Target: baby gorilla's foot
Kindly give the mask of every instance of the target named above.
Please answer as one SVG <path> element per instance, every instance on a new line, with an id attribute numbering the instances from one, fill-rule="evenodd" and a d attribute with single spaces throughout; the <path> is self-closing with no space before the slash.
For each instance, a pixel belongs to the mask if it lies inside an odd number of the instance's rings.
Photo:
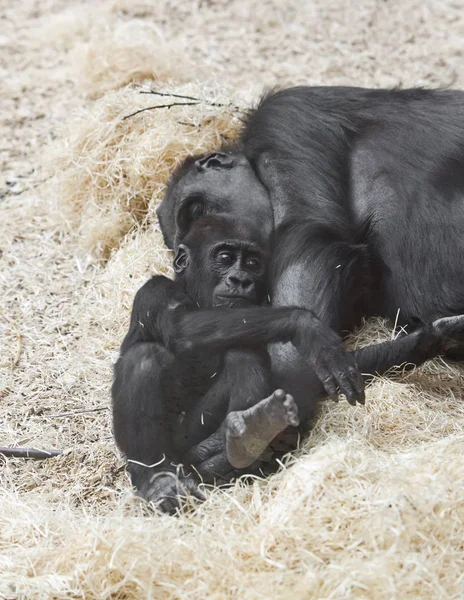
<path id="1" fill-rule="evenodd" d="M 295 426 L 299 425 L 298 409 L 293 397 L 282 390 L 276 390 L 272 395 L 246 410 L 229 413 L 226 419 L 226 440 L 227 456 L 231 465 L 236 468 L 244 468 L 250 465 L 258 459 L 273 439 L 290 425 Z"/>

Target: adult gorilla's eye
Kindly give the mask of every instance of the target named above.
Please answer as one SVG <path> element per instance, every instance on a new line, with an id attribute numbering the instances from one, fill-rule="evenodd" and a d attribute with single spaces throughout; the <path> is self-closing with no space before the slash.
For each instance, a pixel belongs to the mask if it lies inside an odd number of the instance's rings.
<path id="1" fill-rule="evenodd" d="M 261 264 L 260 260 L 257 258 L 249 258 L 248 260 L 247 258 L 246 265 L 247 267 L 252 269 L 256 269 L 260 268 Z"/>

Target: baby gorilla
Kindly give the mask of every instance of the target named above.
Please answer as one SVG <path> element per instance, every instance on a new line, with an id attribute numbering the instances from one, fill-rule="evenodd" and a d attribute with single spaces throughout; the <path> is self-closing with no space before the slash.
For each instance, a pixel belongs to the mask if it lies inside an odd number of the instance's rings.
<path id="1" fill-rule="evenodd" d="M 240 333 L 250 309 L 267 303 L 265 276 L 269 253 L 261 233 L 253 224 L 241 223 L 239 228 L 229 217 L 204 216 L 197 220 L 179 247 L 174 260 L 175 280 L 160 276 L 153 277 L 136 293 L 129 331 L 122 344 L 112 389 L 115 440 L 129 460 L 128 469 L 139 495 L 160 504 L 161 509 L 171 512 L 178 507 L 178 496 L 187 491 L 197 495 L 197 480 L 194 474 L 185 475 L 178 464 L 194 465 L 205 482 L 226 481 L 239 472 L 230 467 L 244 468 L 255 462 L 273 438 L 290 425 L 297 426 L 299 422 L 297 405 L 290 395 L 273 387 L 269 357 L 266 347 L 268 333 Z M 213 467 L 202 460 L 202 453 L 216 443 L 222 465 L 218 472 L 217 457 Z M 239 327 L 228 319 L 231 312 L 239 316 Z M 221 331 L 227 320 L 234 333 Z M 209 439 L 206 443 L 196 451 L 196 445 Z M 260 328 L 267 327 L 265 319 Z M 191 324 L 184 321 L 193 317 Z"/>
<path id="2" fill-rule="evenodd" d="M 271 443 L 275 451 L 290 438 L 290 446 L 295 445 L 299 429 L 304 433 L 326 391 L 311 366 L 311 342 L 319 320 L 308 310 L 286 307 L 274 308 L 267 305 L 266 270 L 269 260 L 269 249 L 258 226 L 216 214 L 199 216 L 181 242 L 174 260 L 175 280 L 160 276 L 153 277 L 136 293 L 129 330 L 122 344 L 112 388 L 115 441 L 128 459 L 128 469 L 138 494 L 166 512 L 175 512 L 179 505 L 179 497 L 189 493 L 201 498 L 198 488 L 199 479 L 193 472 L 186 474 L 179 465 L 193 466 L 205 482 L 226 481 L 240 473 L 254 471 L 263 453 Z M 407 336 L 350 353 L 349 359 L 358 364 L 364 374 L 383 373 L 391 367 L 405 362 L 418 364 L 458 342 L 464 328 L 463 317 L 442 319 Z M 267 348 L 272 342 L 287 342 L 293 345 L 306 367 L 312 383 L 296 381 L 273 369 Z M 363 396 L 363 381 L 343 382 L 350 403 Z M 334 346 L 329 338 L 326 353 Z"/>
<path id="3" fill-rule="evenodd" d="M 225 440 L 227 458 L 231 465 L 237 469 L 247 467 L 256 461 L 274 438 L 288 427 L 299 425 L 298 408 L 292 396 L 279 389 L 265 398 L 273 384 L 269 356 L 265 347 L 261 345 L 254 348 L 229 350 L 224 357 L 225 364 L 219 373 L 216 384 L 194 409 L 175 436 L 175 446 L 182 453 L 200 441 L 197 435 L 204 436 L 207 430 L 199 426 L 198 411 L 202 412 L 201 421 L 204 425 L 204 413 L 209 414 L 215 427 L 219 425 L 217 416 L 222 420 L 227 411 L 227 418 L 220 428 L 220 437 Z M 260 231 L 250 223 L 240 224 L 240 228 L 228 217 L 204 216 L 196 221 L 178 248 L 174 263 L 177 281 L 183 288 L 188 297 L 195 300 L 199 308 L 243 308 L 266 305 L 268 301 L 265 282 L 269 256 L 267 244 Z M 191 462 L 196 462 L 194 450 L 188 456 Z M 202 473 L 208 479 L 209 473 Z"/>

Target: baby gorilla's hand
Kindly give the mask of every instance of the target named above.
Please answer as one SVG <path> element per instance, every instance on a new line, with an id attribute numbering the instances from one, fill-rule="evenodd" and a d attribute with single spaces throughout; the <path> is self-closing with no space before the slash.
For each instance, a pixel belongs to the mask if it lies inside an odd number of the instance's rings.
<path id="1" fill-rule="evenodd" d="M 332 400 L 337 401 L 339 393 L 344 394 L 351 405 L 355 405 L 356 403 L 365 404 L 364 382 L 361 374 L 353 359 L 346 351 L 338 334 L 322 322 L 309 311 L 302 311 L 298 317 L 297 335 L 293 341 L 295 346 L 303 357 L 312 365 L 327 394 Z"/>
<path id="2" fill-rule="evenodd" d="M 230 482 L 234 479 L 247 474 L 263 477 L 276 471 L 278 466 L 276 462 L 272 460 L 273 453 L 270 449 L 268 455 L 265 453 L 260 456 L 260 460 L 255 461 L 253 464 L 245 469 L 236 469 L 230 463 L 227 455 L 226 446 L 226 438 L 225 427 L 221 427 L 219 430 L 190 450 L 183 459 L 185 463 L 193 465 L 204 483 L 218 485 L 222 485 Z"/>
<path id="3" fill-rule="evenodd" d="M 198 488 L 198 481 L 191 475 L 177 475 L 176 473 L 167 471 L 162 471 L 153 474 L 141 487 L 138 491 L 138 495 L 148 501 L 153 503 L 160 512 L 166 513 L 172 515 L 180 509 L 182 497 L 192 496 L 200 500 L 204 500 L 205 498 Z"/>

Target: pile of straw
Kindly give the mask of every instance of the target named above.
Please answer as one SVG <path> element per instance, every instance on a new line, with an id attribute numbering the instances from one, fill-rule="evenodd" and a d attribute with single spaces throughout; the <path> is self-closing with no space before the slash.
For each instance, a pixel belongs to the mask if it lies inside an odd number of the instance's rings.
<path id="1" fill-rule="evenodd" d="M 52 161 L 58 167 L 57 176 L 58 187 L 56 213 L 58 218 L 64 217 L 79 234 L 83 247 L 99 257 L 106 259 L 110 253 L 136 225 L 145 221 L 154 224 L 154 206 L 159 203 L 170 173 L 188 155 L 203 152 L 233 138 L 238 131 L 240 111 L 221 90 L 191 84 L 176 88 L 174 98 L 164 87 L 161 95 L 151 94 L 151 86 L 139 88 L 128 87 L 107 94 L 95 102 L 91 111 L 87 111 L 69 123 L 63 142 L 52 155 Z"/>
<path id="2" fill-rule="evenodd" d="M 272 478 L 207 491 L 206 503 L 187 507 L 177 519 L 151 513 L 132 493 L 122 459 L 113 442 L 109 396 L 112 371 L 136 289 L 153 273 L 170 273 L 171 254 L 163 245 L 155 211 L 170 172 L 187 154 L 208 150 L 237 135 L 241 112 L 255 95 L 250 90 L 283 78 L 296 82 L 380 85 L 403 82 L 445 84 L 456 75 L 462 49 L 463 10 L 456 3 L 412 0 L 394 7 L 364 0 L 356 8 L 342 1 L 305 3 L 279 0 L 186 3 L 179 0 L 158 2 L 119 0 L 70 6 L 65 0 L 28 0 L 8 5 L 0 43 L 9 59 L 2 66 L 5 115 L 0 125 L 5 148 L 0 179 L 0 366 L 0 444 L 64 450 L 60 456 L 44 461 L 0 458 L 0 598 L 102 599 L 177 598 L 288 598 L 461 599 L 464 587 L 464 370 L 439 358 L 414 371 L 376 380 L 368 388 L 366 408 L 327 403 L 311 435 Z M 176 100 L 139 93 L 152 89 L 200 98 L 199 105 L 151 110 L 123 119 L 139 109 Z M 381 321 L 369 323 L 350 340 L 356 346 L 390 337 L 391 327 Z"/>

